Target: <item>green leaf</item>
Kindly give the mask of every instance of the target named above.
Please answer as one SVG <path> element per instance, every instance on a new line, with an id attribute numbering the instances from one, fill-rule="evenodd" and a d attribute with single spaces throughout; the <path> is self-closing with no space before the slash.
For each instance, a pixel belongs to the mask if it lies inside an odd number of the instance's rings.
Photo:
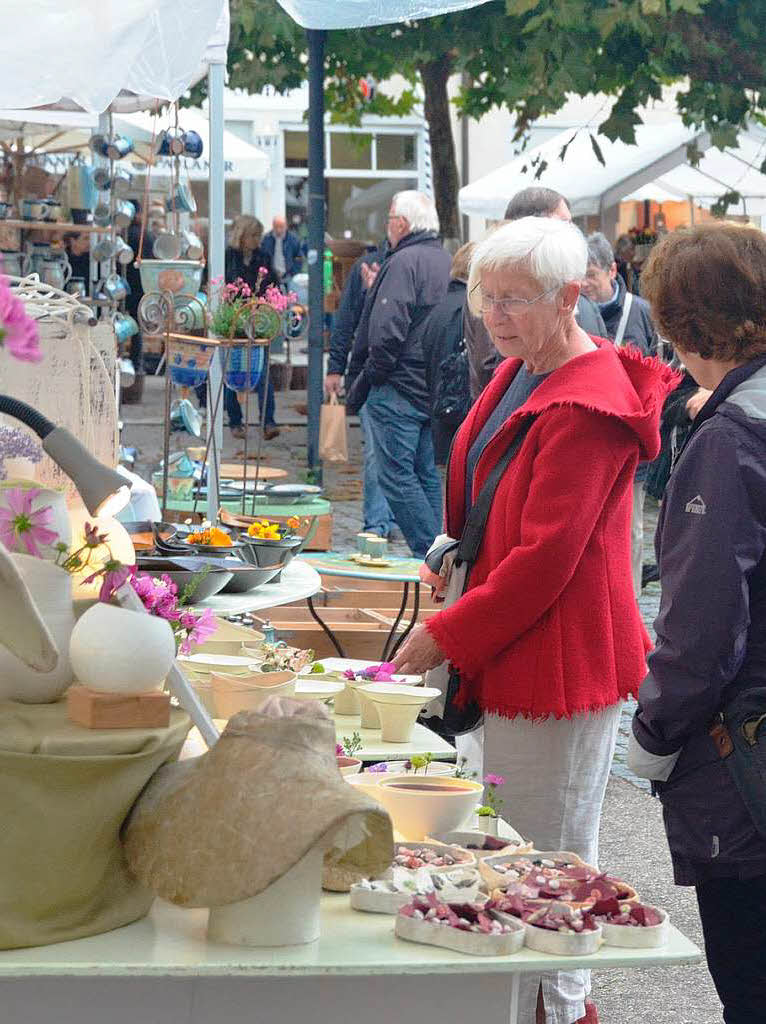
<path id="1" fill-rule="evenodd" d="M 534 10 L 540 5 L 541 0 L 506 0 L 506 13 L 511 16 L 522 17 Z"/>
<path id="2" fill-rule="evenodd" d="M 736 191 L 728 191 L 718 199 L 711 207 L 711 212 L 714 217 L 725 217 L 729 206 L 739 204 L 742 200 L 740 193 Z"/>
<path id="3" fill-rule="evenodd" d="M 595 155 L 598 161 L 605 167 L 605 161 L 600 147 L 594 135 L 590 132 L 590 139 L 592 148 Z"/>

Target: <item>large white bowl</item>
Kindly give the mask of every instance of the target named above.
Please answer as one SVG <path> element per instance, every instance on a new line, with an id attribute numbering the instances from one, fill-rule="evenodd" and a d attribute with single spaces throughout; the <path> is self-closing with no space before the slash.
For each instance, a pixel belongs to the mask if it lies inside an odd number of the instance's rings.
<path id="1" fill-rule="evenodd" d="M 196 653 L 189 656 L 179 656 L 178 660 L 182 665 L 187 666 L 199 675 L 208 675 L 213 673 L 233 675 L 249 675 L 257 671 L 260 665 L 251 657 L 246 657 L 213 653 Z"/>
<path id="2" fill-rule="evenodd" d="M 415 687 L 394 683 L 379 682 L 367 684 L 358 688 L 358 692 L 375 705 L 380 722 L 381 738 L 384 742 L 399 743 L 409 742 L 416 719 L 422 707 L 441 695 L 441 691 L 432 687 Z"/>
<path id="3" fill-rule="evenodd" d="M 394 760 L 387 762 L 387 771 L 373 774 L 379 774 L 384 779 L 392 776 L 396 774 L 406 774 L 413 778 L 454 777 L 458 766 L 454 763 L 435 760 L 429 764 L 426 773 L 421 769 L 416 772 L 406 772 L 405 768 L 406 760 Z"/>
<path id="4" fill-rule="evenodd" d="M 217 717 L 228 719 L 240 710 L 256 710 L 269 696 L 292 697 L 295 690 L 296 677 L 294 673 L 288 671 L 269 673 L 254 673 L 245 677 L 212 673 L 213 702 Z"/>
<path id="5" fill-rule="evenodd" d="M 426 836 L 457 829 L 469 819 L 476 805 L 480 801 L 484 787 L 470 780 L 441 777 L 413 776 L 407 775 L 389 776 L 383 774 L 374 795 L 390 814 L 395 828 L 405 839 L 422 841 Z"/>

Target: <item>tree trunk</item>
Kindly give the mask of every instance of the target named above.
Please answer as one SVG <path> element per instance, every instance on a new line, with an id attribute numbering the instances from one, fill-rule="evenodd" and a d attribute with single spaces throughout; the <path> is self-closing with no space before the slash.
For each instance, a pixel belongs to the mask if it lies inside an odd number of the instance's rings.
<path id="1" fill-rule="evenodd" d="M 429 125 L 434 195 L 440 223 L 440 231 L 446 242 L 459 242 L 460 236 L 457 200 L 458 186 L 458 174 L 450 114 L 450 108 L 447 84 L 453 69 L 453 60 L 448 54 L 436 60 L 420 65 L 420 72 L 424 89 L 424 113 Z"/>

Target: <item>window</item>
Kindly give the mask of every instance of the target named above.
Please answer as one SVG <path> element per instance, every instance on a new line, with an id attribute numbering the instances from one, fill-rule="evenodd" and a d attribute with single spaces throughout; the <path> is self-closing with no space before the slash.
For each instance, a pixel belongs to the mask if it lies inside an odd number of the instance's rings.
<path id="1" fill-rule="evenodd" d="M 393 195 L 400 190 L 417 188 L 417 179 L 408 179 L 330 178 L 326 180 L 327 200 L 327 231 L 334 238 L 343 238 L 348 230 L 352 238 L 362 241 L 380 242 L 385 235 L 387 217 Z"/>
<path id="2" fill-rule="evenodd" d="M 334 169 L 372 170 L 372 135 L 368 133 L 354 132 L 330 132 L 330 165 Z"/>
<path id="3" fill-rule="evenodd" d="M 416 170 L 416 140 L 413 134 L 378 134 L 376 138 L 377 168 L 381 170 Z"/>
<path id="4" fill-rule="evenodd" d="M 305 131 L 286 131 L 284 133 L 285 157 L 285 168 L 308 168 L 308 133 Z"/>

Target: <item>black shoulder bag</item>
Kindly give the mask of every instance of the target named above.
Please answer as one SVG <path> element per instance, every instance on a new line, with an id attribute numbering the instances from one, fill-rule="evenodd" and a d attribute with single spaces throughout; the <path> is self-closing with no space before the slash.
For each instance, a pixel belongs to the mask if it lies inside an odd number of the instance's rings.
<path id="1" fill-rule="evenodd" d="M 460 540 L 456 545 L 457 549 L 454 569 L 465 563 L 467 567 L 463 589 L 464 594 L 468 586 L 471 571 L 479 555 L 491 507 L 500 481 L 511 462 L 518 452 L 536 417 L 530 414 L 522 423 L 506 451 L 490 473 L 468 515 Z M 422 723 L 443 737 L 449 738 L 473 731 L 481 724 L 484 713 L 476 701 L 457 706 L 457 698 L 461 682 L 459 672 L 450 665 L 443 717 L 421 718 Z M 439 553 L 443 555 L 450 549 L 442 548 Z"/>

